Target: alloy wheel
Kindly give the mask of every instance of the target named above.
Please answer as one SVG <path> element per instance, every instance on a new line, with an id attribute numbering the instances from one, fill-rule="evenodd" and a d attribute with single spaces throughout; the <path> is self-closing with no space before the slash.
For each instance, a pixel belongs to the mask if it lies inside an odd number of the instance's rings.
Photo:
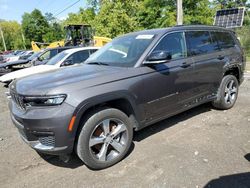
<path id="1" fill-rule="evenodd" d="M 225 89 L 225 93 L 224 97 L 225 101 L 227 104 L 231 104 L 236 100 L 237 92 L 238 88 L 237 90 L 237 86 L 234 80 L 230 80 L 226 86 Z"/>
<path id="2" fill-rule="evenodd" d="M 127 145 L 128 141 L 128 130 L 126 126 L 121 120 L 117 119 L 111 119 L 113 118 L 109 119 L 105 119 L 95 127 L 90 137 L 89 142 L 89 148 L 91 152 L 95 159 L 101 162 L 104 162 L 113 160 L 119 156 L 125 149 Z"/>

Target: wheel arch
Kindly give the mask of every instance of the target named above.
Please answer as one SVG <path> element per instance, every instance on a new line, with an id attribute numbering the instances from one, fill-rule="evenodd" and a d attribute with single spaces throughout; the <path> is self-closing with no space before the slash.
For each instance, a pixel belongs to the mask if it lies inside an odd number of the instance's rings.
<path id="1" fill-rule="evenodd" d="M 115 108 L 120 110 L 127 114 L 133 123 L 133 128 L 137 128 L 139 125 L 140 114 L 136 106 L 137 106 L 135 98 L 128 93 L 123 91 L 119 92 L 114 92 L 96 96 L 88 99 L 89 100 L 84 101 L 78 105 L 74 113 L 75 119 L 72 132 L 73 132 L 75 138 L 81 128 L 81 123 L 84 118 L 85 117 L 94 110 L 98 109 L 99 108 L 106 107 Z"/>
<path id="2" fill-rule="evenodd" d="M 234 75 L 237 79 L 240 84 L 241 80 L 241 75 L 242 77 L 240 70 L 240 68 L 236 65 L 228 67 L 227 67 L 224 72 L 223 77 L 227 75 Z"/>

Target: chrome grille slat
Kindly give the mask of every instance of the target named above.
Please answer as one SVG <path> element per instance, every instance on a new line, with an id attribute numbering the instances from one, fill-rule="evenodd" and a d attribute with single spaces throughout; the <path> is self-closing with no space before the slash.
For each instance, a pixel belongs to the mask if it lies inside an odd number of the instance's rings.
<path id="1" fill-rule="evenodd" d="M 23 101 L 23 97 L 19 95 L 12 91 L 10 91 L 10 95 L 12 99 L 15 103 L 17 106 L 18 107 L 23 110 L 25 110 L 25 105 Z"/>

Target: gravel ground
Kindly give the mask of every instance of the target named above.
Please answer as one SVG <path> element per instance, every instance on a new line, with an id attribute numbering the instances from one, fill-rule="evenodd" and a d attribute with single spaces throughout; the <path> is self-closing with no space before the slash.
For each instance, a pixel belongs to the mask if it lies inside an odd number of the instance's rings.
<path id="1" fill-rule="evenodd" d="M 68 163 L 64 163 L 56 157 L 52 157 L 45 159 L 41 157 L 24 143 L 18 135 L 17 131 L 11 122 L 7 105 L 7 100 L 4 94 L 5 89 L 0 85 L 0 186 L 1 188 L 6 187 L 86 187 L 188 187 L 192 188 L 207 187 L 230 187 L 245 188 L 250 187 L 250 74 L 247 74 L 244 83 L 242 84 L 236 105 L 231 109 L 227 111 L 219 111 L 214 109 L 208 104 L 203 105 L 139 131 L 135 133 L 133 145 L 129 154 L 125 159 L 116 165 L 107 169 L 99 171 L 94 171 L 90 170 L 79 160 L 75 157 Z"/>

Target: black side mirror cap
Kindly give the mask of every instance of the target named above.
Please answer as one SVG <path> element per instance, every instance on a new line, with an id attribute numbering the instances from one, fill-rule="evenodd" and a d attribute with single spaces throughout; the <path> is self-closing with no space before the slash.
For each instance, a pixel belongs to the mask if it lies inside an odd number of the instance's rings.
<path id="1" fill-rule="evenodd" d="M 172 59 L 171 53 L 169 52 L 165 52 L 167 51 L 158 50 L 160 51 L 155 51 L 153 52 L 149 55 L 144 63 L 145 64 L 155 64 L 164 63 Z"/>

